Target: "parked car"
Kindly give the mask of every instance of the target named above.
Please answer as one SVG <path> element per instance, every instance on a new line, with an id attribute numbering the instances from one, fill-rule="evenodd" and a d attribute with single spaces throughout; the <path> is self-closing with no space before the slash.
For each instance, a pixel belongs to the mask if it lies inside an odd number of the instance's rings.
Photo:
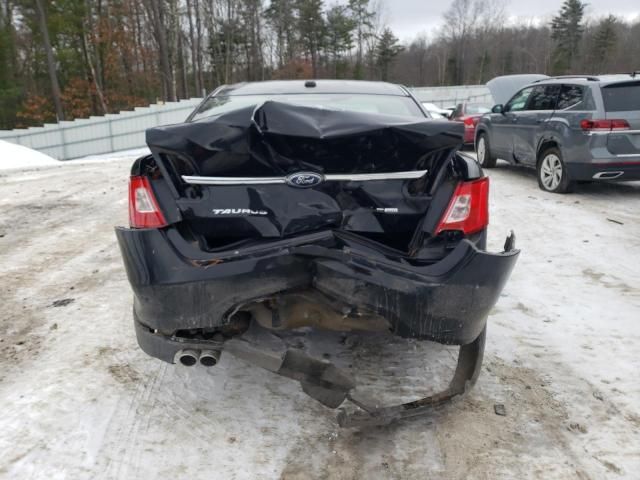
<path id="1" fill-rule="evenodd" d="M 483 167 L 493 168 L 498 157 L 512 163 L 536 168 L 539 187 L 548 192 L 563 193 L 570 191 L 576 181 L 620 180 L 640 180 L 640 80 L 635 73 L 630 75 L 570 76 L 547 78 L 535 82 L 519 90 L 507 103 L 494 106 L 491 114 L 483 116 L 477 127 L 475 143 L 479 162 Z"/>
<path id="2" fill-rule="evenodd" d="M 206 98 L 184 123 L 148 129 L 146 139 L 152 153 L 136 160 L 132 166 L 129 196 L 130 226 L 115 229 L 134 297 L 133 316 L 139 346 L 150 355 L 173 364 L 214 366 L 224 350 L 271 371 L 300 381 L 304 392 L 333 409 L 348 399 L 361 410 L 339 417 L 341 426 L 382 423 L 423 412 L 468 390 L 480 372 L 487 316 L 497 300 L 519 254 L 511 234 L 502 253 L 486 252 L 489 181 L 473 158 L 457 152 L 462 139 L 462 127 L 449 121 L 428 120 L 418 103 L 405 88 L 387 83 L 320 80 L 316 82 L 280 81 L 223 86 Z M 353 377 L 326 360 L 315 358 L 285 339 L 288 332 L 302 327 L 347 331 L 384 331 L 390 334 L 460 346 L 458 366 L 447 391 L 401 406 L 384 408 L 359 396 Z"/>
<path id="3" fill-rule="evenodd" d="M 450 120 L 463 123 L 464 127 L 464 145 L 474 145 L 476 126 L 483 114 L 491 112 L 492 105 L 485 102 L 474 102 L 464 101 L 466 102 L 459 103 L 450 116 Z"/>
<path id="4" fill-rule="evenodd" d="M 451 111 L 447 109 L 438 106 L 433 103 L 429 102 L 422 102 L 422 105 L 427 112 L 429 113 L 432 118 L 448 118 L 451 113 Z"/>

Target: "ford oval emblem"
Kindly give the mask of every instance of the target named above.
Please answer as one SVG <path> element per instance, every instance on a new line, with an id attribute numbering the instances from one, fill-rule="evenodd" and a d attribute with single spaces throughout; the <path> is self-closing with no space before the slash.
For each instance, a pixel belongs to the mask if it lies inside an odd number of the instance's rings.
<path id="1" fill-rule="evenodd" d="M 309 172 L 298 172 L 289 175 L 285 177 L 285 181 L 288 185 L 299 188 L 309 188 L 318 185 L 324 181 L 323 175 L 317 173 Z"/>

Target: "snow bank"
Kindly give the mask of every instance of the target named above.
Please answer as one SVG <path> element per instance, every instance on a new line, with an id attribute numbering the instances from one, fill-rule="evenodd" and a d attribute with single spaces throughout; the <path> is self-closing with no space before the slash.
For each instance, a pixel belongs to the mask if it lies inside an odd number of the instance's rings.
<path id="1" fill-rule="evenodd" d="M 111 161 L 130 160 L 150 153 L 149 147 L 140 147 L 142 148 L 131 149 L 103 154 L 91 155 L 64 162 L 67 163 L 72 163 L 105 162 Z"/>
<path id="2" fill-rule="evenodd" d="M 43 166 L 60 165 L 59 161 L 48 156 L 47 155 L 24 146 L 15 144 L 0 140 L 0 170 L 26 168 Z"/>

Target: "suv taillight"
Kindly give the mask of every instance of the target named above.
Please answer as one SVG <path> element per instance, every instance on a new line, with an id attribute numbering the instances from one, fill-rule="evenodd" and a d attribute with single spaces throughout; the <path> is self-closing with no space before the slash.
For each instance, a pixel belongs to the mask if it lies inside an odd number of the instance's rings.
<path id="1" fill-rule="evenodd" d="M 131 176 L 129 186 L 129 214 L 130 226 L 133 228 L 154 228 L 163 227 L 167 225 L 165 218 L 159 208 L 147 177 L 141 176 Z"/>
<path id="2" fill-rule="evenodd" d="M 628 130 L 630 127 L 629 123 L 623 119 L 584 119 L 580 121 L 580 126 L 583 131 L 603 131 L 624 130 Z"/>
<path id="3" fill-rule="evenodd" d="M 477 180 L 459 183 L 447 208 L 435 231 L 436 235 L 443 231 L 454 230 L 461 231 L 466 235 L 478 232 L 485 228 L 489 222 L 488 203 L 489 181 L 488 176 Z"/>

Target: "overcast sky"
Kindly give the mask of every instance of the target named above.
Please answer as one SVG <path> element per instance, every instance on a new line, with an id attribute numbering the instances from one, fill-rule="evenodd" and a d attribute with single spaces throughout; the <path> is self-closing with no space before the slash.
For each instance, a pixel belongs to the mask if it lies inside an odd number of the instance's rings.
<path id="1" fill-rule="evenodd" d="M 443 12 L 450 6 L 452 0 L 383 0 L 386 20 L 396 35 L 404 41 L 408 41 L 422 32 L 431 33 L 441 25 Z M 508 17 L 514 19 L 518 18 L 527 19 L 541 19 L 549 18 L 557 12 L 562 4 L 562 0 L 505 0 L 505 10 Z M 587 0 L 588 5 L 587 10 L 588 16 L 601 17 L 611 13 L 627 19 L 635 19 L 640 20 L 640 0 Z M 335 2 L 329 1 L 324 2 L 329 5 Z"/>

